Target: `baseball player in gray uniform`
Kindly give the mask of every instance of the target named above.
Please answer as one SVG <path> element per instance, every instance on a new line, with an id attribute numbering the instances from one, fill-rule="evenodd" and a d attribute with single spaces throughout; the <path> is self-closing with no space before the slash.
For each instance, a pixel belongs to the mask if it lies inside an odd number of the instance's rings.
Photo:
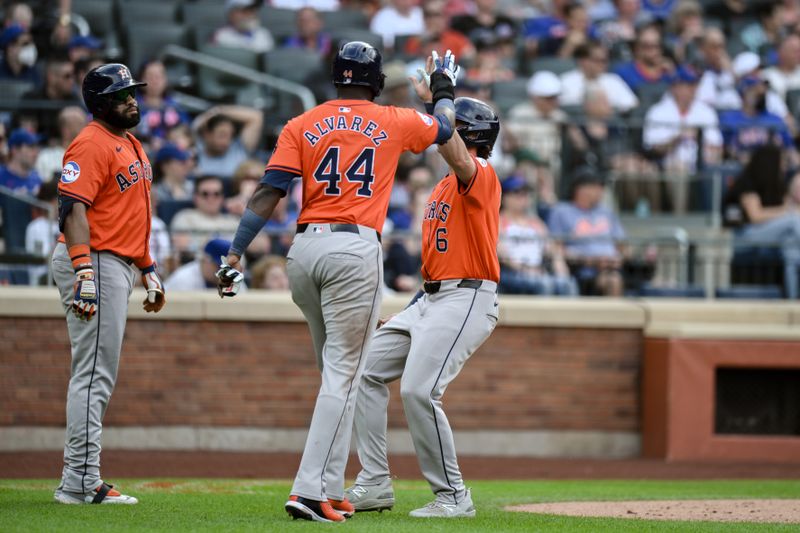
<path id="1" fill-rule="evenodd" d="M 441 403 L 444 392 L 473 353 L 494 330 L 498 316 L 496 295 L 499 267 L 496 251 L 499 225 L 500 185 L 496 174 L 487 161 L 499 130 L 499 120 L 491 107 L 473 98 L 456 98 L 455 103 L 457 133 L 438 150 L 452 170 L 434 189 L 426 205 L 422 230 L 422 269 L 424 288 L 404 311 L 393 317 L 377 331 L 371 344 L 357 399 L 355 423 L 358 454 L 362 468 L 354 485 L 346 490 L 346 496 L 357 511 L 381 510 L 393 507 L 394 499 L 387 456 L 387 410 L 389 399 L 388 383 L 401 377 L 400 391 L 406 416 L 421 470 L 436 497 L 427 505 L 410 513 L 414 517 L 474 517 L 475 510 L 469 489 L 465 487 L 457 462 L 454 439 Z M 425 95 L 417 83 L 417 92 Z"/>
<path id="2" fill-rule="evenodd" d="M 365 42 L 344 43 L 334 60 L 332 74 L 339 96 L 289 121 L 281 134 L 260 185 L 249 202 L 228 255 L 219 272 L 221 295 L 234 295 L 242 278 L 240 259 L 253 237 L 259 232 L 294 178 L 302 176 L 303 203 L 287 266 L 293 300 L 303 312 L 308 323 L 322 379 L 301 463 L 285 508 L 293 518 L 339 523 L 355 511 L 344 497 L 344 473 L 349 450 L 355 399 L 368 345 L 377 322 L 382 282 L 382 257 L 380 238 L 398 160 L 405 149 L 419 153 L 435 142 L 445 142 L 452 136 L 454 123 L 453 89 L 457 68 L 453 56 L 448 52 L 431 75 L 435 106 L 433 116 L 410 110 L 374 104 L 384 85 L 380 52 Z"/>
<path id="3" fill-rule="evenodd" d="M 138 499 L 120 493 L 100 477 L 100 460 L 102 421 L 116 381 L 130 295 L 138 271 L 148 292 L 143 307 L 148 312 L 159 312 L 165 303 L 163 287 L 149 250 L 151 219 L 150 190 L 152 171 L 140 142 L 126 131 L 138 124 L 140 115 L 135 97 L 136 87 L 145 84 L 134 81 L 127 67 L 120 64 L 106 64 L 91 70 L 84 79 L 82 89 L 84 100 L 93 118 L 66 150 L 62 175 L 59 182 L 59 222 L 62 233 L 52 258 L 53 275 L 65 310 L 72 357 L 66 412 L 67 423 L 62 480 L 54 495 L 56 501 L 66 504 L 136 504 Z"/>

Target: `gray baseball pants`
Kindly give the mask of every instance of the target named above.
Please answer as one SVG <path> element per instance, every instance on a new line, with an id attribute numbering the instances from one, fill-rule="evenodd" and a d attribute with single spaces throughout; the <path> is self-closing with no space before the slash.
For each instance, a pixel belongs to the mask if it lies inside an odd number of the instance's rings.
<path id="1" fill-rule="evenodd" d="M 344 496 L 344 476 L 350 445 L 356 396 L 370 340 L 376 327 L 380 305 L 383 270 L 382 250 L 375 231 L 358 225 L 358 233 L 332 232 L 330 224 L 310 224 L 304 233 L 297 234 L 288 255 L 287 267 L 293 300 L 302 311 L 308 323 L 322 379 L 303 454 L 291 494 L 319 501 L 330 499 L 342 500 Z"/>
<path id="2" fill-rule="evenodd" d="M 116 381 L 122 342 L 127 317 L 128 301 L 135 281 L 135 269 L 113 254 L 106 252 L 91 252 L 98 294 L 98 311 L 89 322 L 78 319 L 71 310 L 74 293 L 75 274 L 65 244 L 57 243 L 52 260 L 53 274 L 65 312 L 71 348 L 71 375 L 68 388 L 66 411 L 66 433 L 63 470 L 60 490 L 75 493 L 89 493 L 101 484 L 100 461 L 102 421 Z"/>
<path id="3" fill-rule="evenodd" d="M 401 377 L 400 391 L 409 428 L 421 471 L 438 498 L 459 503 L 466 489 L 458 466 L 453 436 L 448 420 L 442 408 L 442 398 L 447 387 L 459 373 L 468 359 L 494 330 L 498 316 L 496 283 L 484 280 L 479 288 L 457 288 L 459 280 L 442 281 L 439 293 L 424 295 L 414 304 L 395 316 L 377 331 L 372 341 L 359 389 L 355 421 L 357 449 L 362 469 L 355 482 L 360 485 L 376 485 L 390 475 L 387 454 L 387 413 L 389 394 L 388 383 Z"/>

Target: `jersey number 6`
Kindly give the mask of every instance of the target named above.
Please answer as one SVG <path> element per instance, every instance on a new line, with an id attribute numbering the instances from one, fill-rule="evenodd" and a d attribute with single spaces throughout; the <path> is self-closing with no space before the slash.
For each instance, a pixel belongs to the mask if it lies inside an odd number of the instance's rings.
<path id="1" fill-rule="evenodd" d="M 373 169 L 375 148 L 366 147 L 354 160 L 345 173 L 347 181 L 362 184 L 356 191 L 356 196 L 368 198 L 372 196 L 371 186 L 374 180 Z M 340 148 L 336 146 L 331 146 L 321 160 L 313 174 L 314 178 L 317 182 L 327 182 L 324 192 L 325 196 L 338 196 L 342 193 L 339 184 L 342 178 L 339 168 L 339 158 Z"/>
<path id="2" fill-rule="evenodd" d="M 435 246 L 437 251 L 441 253 L 447 252 L 448 248 L 447 232 L 447 228 L 443 227 L 436 228 L 435 237 Z"/>

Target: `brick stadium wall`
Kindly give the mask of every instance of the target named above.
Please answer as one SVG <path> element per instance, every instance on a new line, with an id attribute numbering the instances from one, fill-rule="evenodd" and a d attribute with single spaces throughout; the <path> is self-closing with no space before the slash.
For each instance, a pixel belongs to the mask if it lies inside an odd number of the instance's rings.
<path id="1" fill-rule="evenodd" d="M 173 320 L 161 321 L 130 319 L 127 327 L 118 384 L 105 419 L 106 426 L 198 426 L 306 429 L 320 382 L 306 325 L 299 322 L 230 322 Z M 445 399 L 448 416 L 457 430 L 577 430 L 638 432 L 639 428 L 639 375 L 643 346 L 642 330 L 636 329 L 499 326 L 448 390 Z M 64 402 L 69 374 L 69 349 L 64 318 L 0 317 L 0 426 L 64 427 Z M 392 389 L 389 424 L 395 428 L 406 427 L 396 383 Z"/>

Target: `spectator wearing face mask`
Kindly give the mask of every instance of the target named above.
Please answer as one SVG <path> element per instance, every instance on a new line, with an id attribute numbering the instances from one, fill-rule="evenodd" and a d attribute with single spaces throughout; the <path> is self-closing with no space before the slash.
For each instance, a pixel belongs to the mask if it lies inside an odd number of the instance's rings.
<path id="1" fill-rule="evenodd" d="M 258 13 L 261 2 L 254 0 L 227 0 L 224 5 L 227 18 L 227 24 L 216 31 L 212 39 L 213 43 L 222 46 L 247 49 L 257 53 L 263 53 L 272 50 L 275 45 L 274 40 L 270 32 L 260 24 Z"/>
<path id="2" fill-rule="evenodd" d="M 0 79 L 26 81 L 38 86 L 40 85 L 40 77 L 35 67 L 39 55 L 30 33 L 21 26 L 14 24 L 4 29 L 0 35 L 0 49 L 3 53 L 0 63 Z"/>

